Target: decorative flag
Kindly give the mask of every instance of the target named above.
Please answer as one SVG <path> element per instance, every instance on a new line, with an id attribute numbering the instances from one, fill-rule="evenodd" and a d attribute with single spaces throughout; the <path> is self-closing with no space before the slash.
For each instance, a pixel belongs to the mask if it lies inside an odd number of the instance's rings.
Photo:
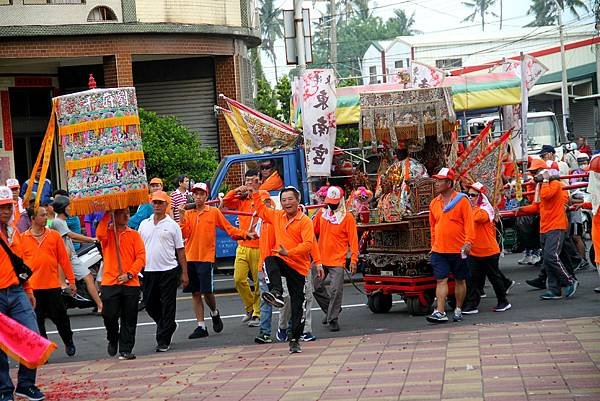
<path id="1" fill-rule="evenodd" d="M 456 172 L 459 173 L 464 170 L 463 166 L 465 162 L 469 162 L 475 158 L 478 153 L 474 151 L 478 145 L 484 144 L 487 145 L 489 134 L 493 124 L 493 121 L 490 121 L 480 133 L 477 137 L 472 140 L 467 147 L 452 165 L 452 169 Z"/>
<path id="2" fill-rule="evenodd" d="M 411 65 L 411 80 L 413 88 L 429 88 L 442 86 L 445 78 L 445 73 L 443 70 L 415 61 L 413 61 Z"/>
<path id="3" fill-rule="evenodd" d="M 96 211 L 99 202 L 109 210 L 124 208 L 148 202 L 148 187 L 135 90 L 132 86 L 123 88 L 94 89 L 53 98 L 53 110 L 64 150 L 67 184 L 71 201 L 71 213 L 76 216 Z"/>
<path id="4" fill-rule="evenodd" d="M 302 120 L 308 176 L 330 176 L 333 153 L 336 137 L 336 105 L 337 101 L 335 87 L 335 77 L 333 69 L 312 69 L 304 71 L 302 85 L 303 89 Z"/>
<path id="5" fill-rule="evenodd" d="M 503 63 L 492 68 L 489 72 L 509 72 L 521 80 L 525 80 L 523 87 L 526 93 L 522 94 L 522 104 L 503 106 L 502 111 L 504 119 L 504 126 L 507 128 L 513 128 L 516 134 L 510 140 L 510 144 L 518 160 L 522 160 L 527 154 L 527 149 L 522 149 L 523 128 L 522 123 L 523 119 L 522 112 L 528 110 L 528 92 L 548 69 L 544 64 L 534 57 L 529 55 L 524 55 L 523 60 L 525 64 L 525 76 L 522 77 L 521 60 L 507 60 Z"/>
<path id="6" fill-rule="evenodd" d="M 57 345 L 33 331 L 17 322 L 4 314 L 0 313 L 0 349 L 22 364 L 31 369 L 35 369 L 44 365 L 54 350 L 57 350 Z"/>
<path id="7" fill-rule="evenodd" d="M 290 126 L 284 123 L 257 111 L 221 94 L 220 98 L 226 102 L 230 110 L 224 109 L 217 106 L 216 109 L 222 112 L 235 140 L 241 154 L 256 153 L 274 152 L 292 149 L 301 135 Z"/>

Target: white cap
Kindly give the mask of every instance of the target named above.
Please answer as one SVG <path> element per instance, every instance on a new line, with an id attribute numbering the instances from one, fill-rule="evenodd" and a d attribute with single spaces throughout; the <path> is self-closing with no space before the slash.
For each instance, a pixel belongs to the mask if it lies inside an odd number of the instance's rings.
<path id="1" fill-rule="evenodd" d="M 0 205 L 10 204 L 14 203 L 12 190 L 9 187 L 5 186 L 0 186 Z"/>
<path id="2" fill-rule="evenodd" d="M 15 188 L 19 188 L 20 186 L 19 181 L 16 179 L 14 178 L 10 178 L 6 180 L 6 186 L 12 189 Z"/>
<path id="3" fill-rule="evenodd" d="M 207 184 L 200 182 L 199 183 L 195 183 L 192 188 L 191 191 L 194 192 L 198 190 L 201 190 L 207 193 L 208 195 L 208 188 Z"/>

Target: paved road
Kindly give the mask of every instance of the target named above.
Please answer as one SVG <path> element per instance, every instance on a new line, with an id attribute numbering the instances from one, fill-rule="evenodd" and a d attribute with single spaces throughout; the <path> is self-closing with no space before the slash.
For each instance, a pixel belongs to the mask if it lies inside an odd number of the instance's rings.
<path id="1" fill-rule="evenodd" d="M 528 278 L 534 278 L 538 268 L 530 266 L 518 266 L 516 261 L 520 255 L 508 255 L 500 261 L 506 275 L 517 281 L 509 298 L 514 308 L 505 313 L 495 313 L 490 310 L 496 304 L 491 287 L 487 289 L 488 297 L 482 300 L 480 314 L 467 317 L 460 325 L 469 325 L 481 323 L 519 322 L 596 316 L 600 315 L 600 294 L 593 293 L 593 288 L 599 285 L 600 280 L 596 272 L 583 272 L 578 275 L 581 285 L 574 299 L 555 301 L 543 301 L 537 300 L 542 291 L 533 290 L 523 281 Z M 391 311 L 386 314 L 372 314 L 365 304 L 366 298 L 350 285 L 346 285 L 344 297 L 344 311 L 340 318 L 341 331 L 337 333 L 330 333 L 326 327 L 321 325 L 322 311 L 313 311 L 313 333 L 319 338 L 337 337 L 414 330 L 428 330 L 433 328 L 423 317 L 414 317 L 408 314 L 406 307 L 399 297 L 393 299 L 395 303 Z M 220 294 L 217 299 L 218 306 L 224 319 L 225 329 L 221 334 L 214 334 L 208 320 L 210 337 L 204 339 L 188 340 L 187 337 L 195 327 L 190 297 L 186 294 L 180 294 L 177 303 L 177 318 L 180 326 L 174 337 L 173 350 L 182 351 L 208 347 L 215 347 L 252 344 L 258 330 L 254 328 L 249 328 L 240 322 L 243 311 L 241 302 L 236 294 Z M 90 360 L 106 357 L 105 331 L 100 317 L 91 315 L 83 311 L 71 311 L 71 323 L 75 333 L 75 340 L 78 352 L 75 357 L 70 358 L 65 355 L 58 335 L 54 332 L 50 332 L 50 338 L 59 344 L 59 348 L 51 358 L 51 363 Z M 134 352 L 139 355 L 154 353 L 155 342 L 154 337 L 155 325 L 145 312 L 139 314 L 139 324 Z M 219 276 L 217 285 L 232 287 L 231 276 Z M 48 330 L 53 330 L 51 323 L 48 323 Z M 274 326 L 278 315 L 274 315 Z"/>

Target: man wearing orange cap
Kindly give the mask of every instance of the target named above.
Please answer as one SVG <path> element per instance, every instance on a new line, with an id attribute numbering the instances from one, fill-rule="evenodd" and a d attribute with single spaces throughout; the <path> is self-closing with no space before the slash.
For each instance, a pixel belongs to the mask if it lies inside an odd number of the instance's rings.
<path id="1" fill-rule="evenodd" d="M 477 240 L 473 242 L 468 260 L 471 277 L 467 287 L 467 293 L 463 313 L 468 315 L 477 313 L 482 291 L 487 277 L 493 287 L 497 300 L 497 305 L 492 310 L 496 312 L 504 312 L 512 307 L 507 298 L 507 291 L 515 282 L 505 278 L 499 270 L 500 249 L 496 239 L 495 210 L 487 198 L 485 185 L 476 182 L 468 187 L 468 196 L 473 208 L 474 232 Z"/>
<path id="2" fill-rule="evenodd" d="M 437 307 L 427 319 L 430 323 L 448 323 L 448 318 L 444 310 L 448 289 L 448 277 L 450 273 L 454 274 L 456 306 L 453 317 L 454 321 L 462 321 L 462 307 L 466 292 L 466 280 L 469 273 L 466 259 L 470 252 L 475 237 L 471 206 L 465 194 L 455 192 L 452 185 L 457 177 L 452 169 L 442 168 L 434 177 L 434 188 L 438 196 L 431 201 L 429 208 L 429 219 L 431 235 L 431 263 L 433 270 L 433 274 L 437 281 L 436 291 Z"/>
<path id="3" fill-rule="evenodd" d="M 181 283 L 185 288 L 189 283 L 184 246 L 181 228 L 166 212 L 170 197 L 164 191 L 154 191 L 151 196 L 151 203 L 155 213 L 149 218 L 142 221 L 138 230 L 144 243 L 146 251 L 146 264 L 144 272 L 144 284 L 143 288 L 146 310 L 150 316 L 157 324 L 156 337 L 157 345 L 156 352 L 167 352 L 170 348 L 173 335 L 178 325 L 175 321 L 177 289 Z"/>
<path id="4" fill-rule="evenodd" d="M 528 213 L 540 213 L 540 240 L 543 251 L 543 266 L 548 279 L 548 291 L 539 297 L 544 300 L 562 299 L 562 288 L 565 288 L 565 295 L 568 299 L 574 295 L 579 284 L 563 264 L 559 256 L 561 252 L 565 235 L 568 225 L 566 210 L 568 203 L 568 193 L 562 189 L 563 185 L 558 179 L 550 176 L 546 162 L 535 158 L 528 170 L 534 177 L 534 182 L 537 182 L 533 204 L 515 209 L 515 215 L 521 211 Z"/>
<path id="5" fill-rule="evenodd" d="M 342 303 L 344 279 L 344 273 L 347 255 L 350 250 L 350 270 L 352 275 L 356 272 L 358 257 L 358 239 L 356 223 L 352 214 L 346 212 L 343 190 L 335 185 L 328 188 L 325 200 L 326 208 L 313 221 L 315 234 L 318 238 L 318 245 L 325 274 L 325 277 L 330 276 L 331 280 L 330 288 L 328 292 L 322 279 L 315 278 L 314 296 L 325 315 L 324 321 L 329 324 L 330 331 L 339 331 L 338 319 Z"/>
<path id="6" fill-rule="evenodd" d="M 136 215 L 131 216 L 128 222 L 128 226 L 133 229 L 137 230 L 142 221 L 149 218 L 153 213 L 153 208 L 151 203 L 146 203 L 139 206 L 135 214 Z M 150 192 L 149 199 L 154 192 L 163 190 L 163 180 L 157 177 L 155 177 L 150 180 L 149 187 Z M 172 213 L 168 206 L 167 212 L 172 218 Z"/>
<path id="7" fill-rule="evenodd" d="M 0 240 L 2 244 L 0 248 L 0 312 L 24 326 L 35 332 L 39 332 L 34 311 L 35 303 L 35 298 L 28 282 L 21 284 L 18 278 L 13 265 L 13 254 L 19 257 L 23 257 L 22 239 L 20 234 L 10 222 L 13 214 L 14 203 L 11 189 L 5 186 L 0 186 Z M 16 395 L 38 400 L 44 399 L 44 395 L 35 385 L 37 371 L 20 364 L 18 369 Z M 0 400 L 13 400 L 14 385 L 9 374 L 9 363 L 6 353 L 0 349 Z"/>
<path id="8" fill-rule="evenodd" d="M 261 162 L 260 162 L 259 166 L 262 183 L 259 189 L 269 191 L 278 191 L 284 188 L 284 183 L 279 173 L 275 167 L 275 162 L 272 160 L 266 160 Z"/>
<path id="9" fill-rule="evenodd" d="M 234 283 L 245 309 L 245 315 L 242 320 L 243 323 L 247 323 L 249 327 L 258 327 L 260 323 L 260 292 L 258 284 L 258 265 L 260 257 L 259 242 L 258 238 L 251 240 L 239 240 L 234 264 Z M 246 171 L 245 176 L 245 185 L 239 187 L 228 192 L 222 200 L 223 206 L 243 212 L 255 214 L 255 209 L 251 198 L 251 193 L 247 188 L 254 186 L 258 189 L 258 183 L 259 171 L 252 169 Z M 239 224 L 239 228 L 245 231 L 253 231 L 258 219 L 255 215 L 251 216 L 239 215 L 238 218 Z M 254 284 L 254 290 L 251 290 L 248 281 L 249 274 L 251 274 Z"/>
<path id="10" fill-rule="evenodd" d="M 196 204 L 196 209 L 185 211 L 185 204 L 180 207 L 181 220 L 180 225 L 185 243 L 185 250 L 188 268 L 189 284 L 183 291 L 192 293 L 193 305 L 198 325 L 194 331 L 188 338 L 193 339 L 207 337 L 208 333 L 204 320 L 204 307 L 202 301 L 202 297 L 210 309 L 214 332 L 218 333 L 223 330 L 223 324 L 216 303 L 214 294 L 213 271 L 215 259 L 216 239 L 216 228 L 219 227 L 234 239 L 256 239 L 256 233 L 242 230 L 232 226 L 218 209 L 205 204 L 208 197 L 208 186 L 204 183 L 197 183 L 191 188 Z"/>

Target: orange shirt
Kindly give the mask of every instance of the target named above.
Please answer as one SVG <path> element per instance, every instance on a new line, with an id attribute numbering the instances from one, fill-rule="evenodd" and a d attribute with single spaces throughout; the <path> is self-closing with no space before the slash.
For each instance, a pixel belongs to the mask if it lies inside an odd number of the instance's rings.
<path id="1" fill-rule="evenodd" d="M 57 231 L 51 230 L 46 228 L 39 240 L 28 230 L 22 234 L 22 245 L 25 263 L 30 267 L 33 273 L 29 281 L 29 283 L 33 290 L 44 289 L 52 289 L 61 288 L 58 268 L 59 270 L 59 264 L 70 283 L 76 283 L 69 256 L 61 236 Z"/>
<path id="2" fill-rule="evenodd" d="M 547 183 L 542 183 L 540 194 L 540 203 L 535 203 L 521 208 L 522 211 L 532 213 L 540 213 L 540 233 L 545 233 L 554 230 L 566 230 L 568 226 L 568 221 L 565 207 L 568 203 L 568 192 L 562 190 L 563 184 L 558 180 L 553 180 Z"/>
<path id="3" fill-rule="evenodd" d="M 222 214 L 219 209 L 205 205 L 204 209 L 200 210 L 196 209 L 186 211 L 180 222 L 180 225 L 185 243 L 186 258 L 188 262 L 207 262 L 214 263 L 215 259 L 216 245 L 216 226 L 225 231 L 229 236 L 236 240 L 246 238 L 246 231 L 237 228 L 231 225 L 227 219 Z"/>
<path id="4" fill-rule="evenodd" d="M 235 190 L 232 190 L 227 193 L 223 199 L 223 206 L 239 211 L 253 213 L 255 212 L 252 199 L 242 199 L 236 194 Z M 238 218 L 239 224 L 239 228 L 245 231 L 253 231 L 254 227 L 250 225 L 256 225 L 259 217 L 253 216 L 249 216 L 239 215 Z M 259 239 L 245 239 L 238 241 L 239 245 L 252 248 L 259 248 Z"/>
<path id="5" fill-rule="evenodd" d="M 119 274 L 119 261 L 117 257 L 117 248 L 114 229 L 108 224 L 112 214 L 106 213 L 98 225 L 96 231 L 97 239 L 101 241 L 103 257 L 103 271 L 101 284 L 104 286 L 119 285 L 132 286 L 136 287 L 140 285 L 138 274 L 142 270 L 146 263 L 146 255 L 143 240 L 138 232 L 128 227 L 117 232 L 122 274 L 129 273 L 134 277 L 120 285 L 117 281 Z"/>
<path id="6" fill-rule="evenodd" d="M 433 252 L 442 253 L 460 253 L 464 244 L 468 242 L 473 244 L 475 238 L 472 212 L 470 203 L 465 196 L 448 212 L 443 212 L 444 205 L 440 194 L 431 201 L 429 208 L 429 218 L 431 234 L 431 244 Z M 452 199 L 457 196 L 457 192 L 453 192 Z"/>
<path id="7" fill-rule="evenodd" d="M 473 216 L 474 224 L 475 240 L 472 244 L 470 255 L 478 257 L 485 257 L 495 255 L 500 253 L 500 249 L 496 237 L 495 223 L 491 221 L 487 212 L 476 205 L 473 209 Z"/>
<path id="8" fill-rule="evenodd" d="M 3 247 L 0 247 L 0 289 L 4 289 L 15 285 L 19 285 L 19 281 L 14 271 L 9 255 L 5 252 Z M 13 233 L 12 236 L 12 241 L 9 246 L 13 253 L 19 257 L 23 257 L 22 237 L 14 226 L 12 226 Z M 23 287 L 27 293 L 31 293 L 32 290 L 28 280 Z M 5 235 L 0 230 L 0 238 L 8 245 L 8 241 Z"/>
<path id="9" fill-rule="evenodd" d="M 285 211 L 270 209 L 261 202 L 260 194 L 257 192 L 253 194 L 254 203 L 258 214 L 264 221 L 272 224 L 274 230 L 276 242 L 275 249 L 282 245 L 288 252 L 287 256 L 278 255 L 291 268 L 295 270 L 302 275 L 306 276 L 310 267 L 310 255 L 313 248 L 314 241 L 314 231 L 312 222 L 309 217 L 300 212 L 292 220 L 288 220 Z"/>
<path id="10" fill-rule="evenodd" d="M 261 224 L 259 242 L 260 260 L 259 258 L 258 270 L 263 272 L 263 266 L 265 258 L 273 255 L 272 249 L 274 249 L 276 243 L 274 230 L 272 224 L 263 221 Z"/>
<path id="11" fill-rule="evenodd" d="M 260 190 L 273 191 L 280 190 L 284 188 L 284 184 L 282 179 L 277 171 L 275 171 L 266 179 L 264 181 L 260 186 L 259 188 Z"/>
<path id="12" fill-rule="evenodd" d="M 348 248 L 351 252 L 351 262 L 356 263 L 358 260 L 358 239 L 356 223 L 354 217 L 351 213 L 347 213 L 340 224 L 334 224 L 327 220 L 322 215 L 321 209 L 313 221 L 315 235 L 318 235 L 318 246 L 320 251 L 322 264 L 329 267 L 345 267 Z"/>

